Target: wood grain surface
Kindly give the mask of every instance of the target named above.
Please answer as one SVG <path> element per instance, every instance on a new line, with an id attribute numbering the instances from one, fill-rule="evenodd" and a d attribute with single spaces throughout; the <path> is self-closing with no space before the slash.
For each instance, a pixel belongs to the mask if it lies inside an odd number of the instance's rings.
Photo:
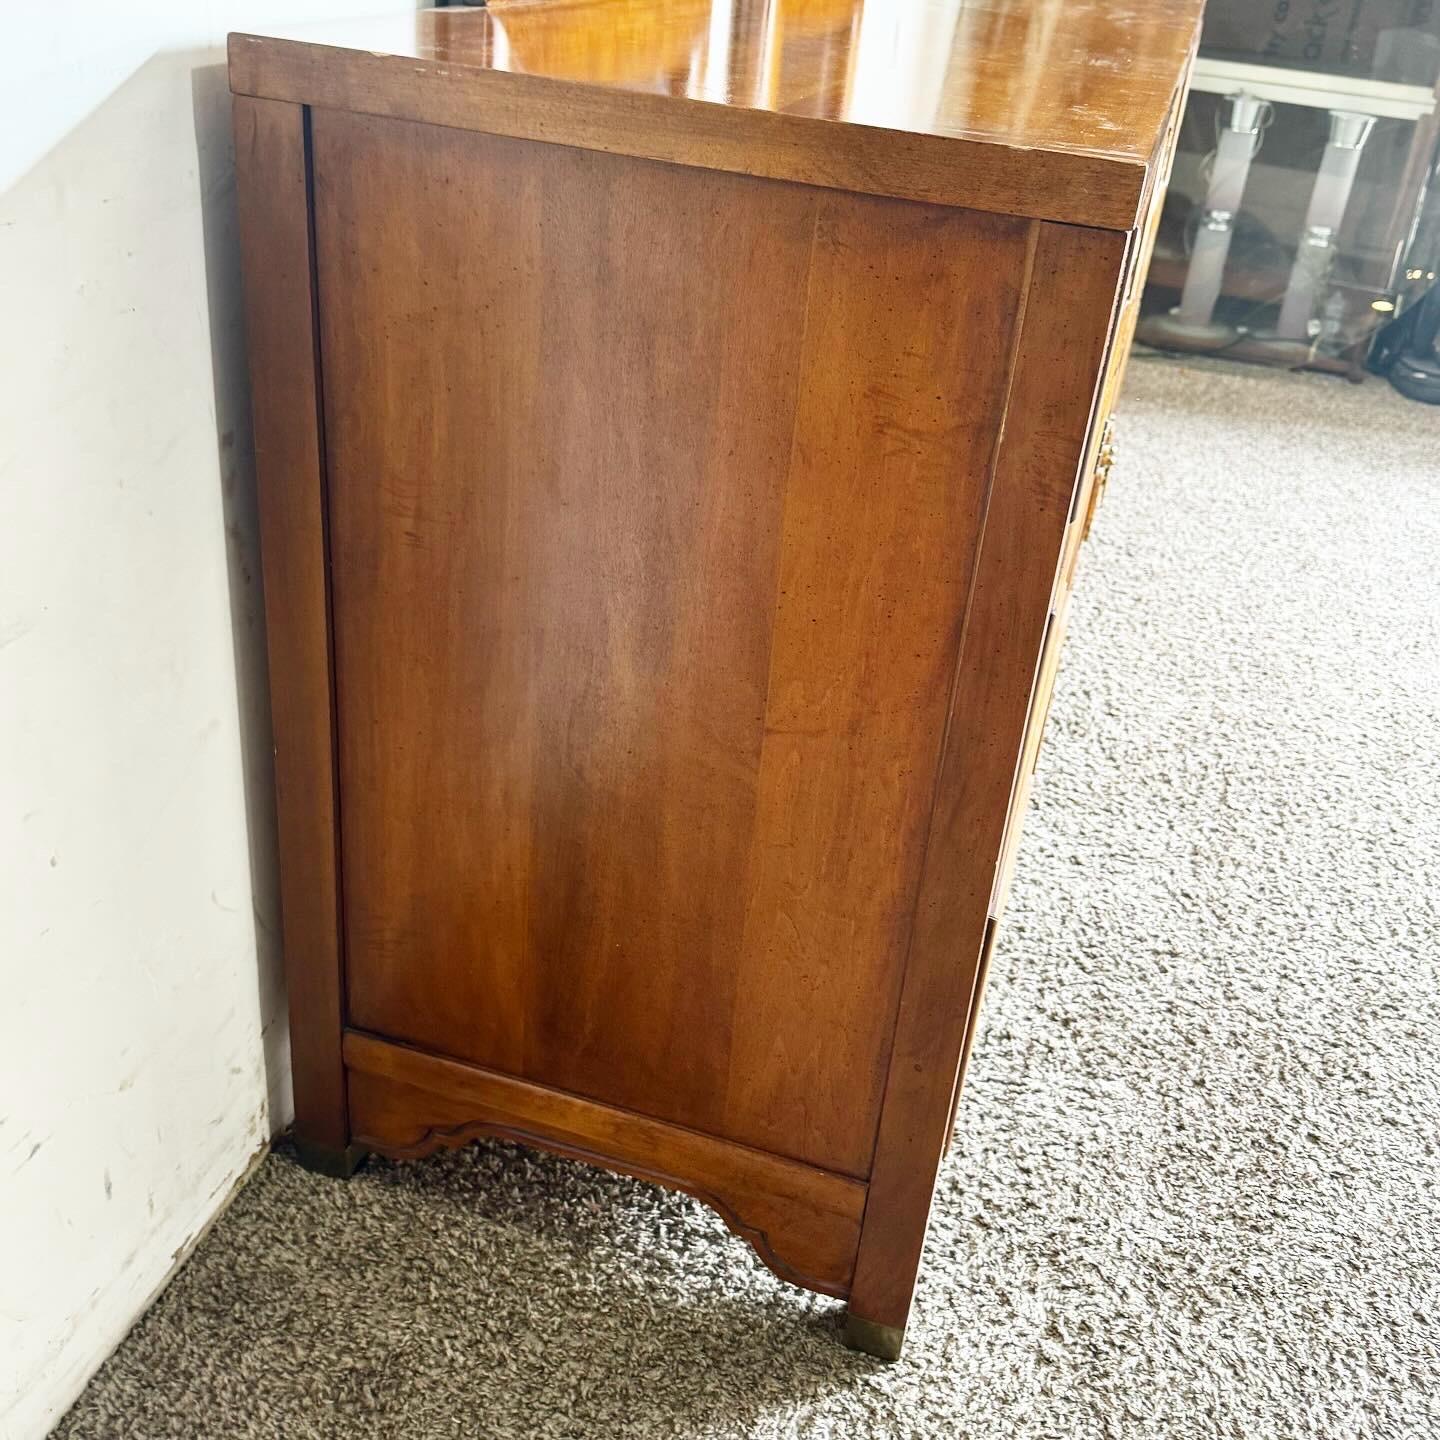
<path id="1" fill-rule="evenodd" d="M 1026 223 L 708 174 L 397 122 L 317 112 L 315 126 L 317 230 L 329 433 L 350 1015 L 361 1027 L 853 1175 L 867 1175 L 985 478 L 1003 405 L 1004 353 L 974 339 L 1007 334 L 1018 303 Z"/>
<path id="2" fill-rule="evenodd" d="M 266 608 L 269 679 L 274 732 L 283 945 L 288 992 L 297 1136 L 338 1163 L 349 1141 L 340 1041 L 342 1017 L 342 957 L 337 857 L 337 804 L 326 536 L 325 464 L 318 384 L 304 110 L 298 105 L 236 97 L 233 115 Z"/>
<path id="3" fill-rule="evenodd" d="M 851 1305 L 853 1312 L 879 1325 L 904 1328 L 917 1273 L 938 1160 L 943 1150 L 985 936 L 990 902 L 1065 531 L 1086 447 L 1123 278 L 1128 240 L 1099 231 L 1044 225 L 1037 227 L 1023 316 L 1015 337 L 1005 424 L 983 520 L 977 567 L 960 647 L 954 697 L 910 945 Z"/>
<path id="4" fill-rule="evenodd" d="M 237 92 L 856 191 L 1124 230 L 1135 225 L 1202 7 L 1197 0 L 1143 0 L 1119 10 L 1106 0 L 1023 0 L 1005 5 L 954 0 L 768 0 L 584 0 L 555 4 L 493 2 L 487 9 L 456 8 L 231 37 L 231 83 Z"/>
<path id="5" fill-rule="evenodd" d="M 787 495 L 756 819 L 749 863 L 745 943 L 738 960 L 725 1132 L 858 1175 L 868 1175 L 967 591 L 970 587 L 988 469 L 1004 407 L 1005 351 L 993 342 L 1011 331 L 1021 296 L 1028 223 L 860 198 L 825 200 L 810 279 L 805 355 Z"/>
<path id="6" fill-rule="evenodd" d="M 1070 0 L 767 0 L 493 0 L 489 9 L 424 13 L 282 38 L 231 37 L 280 799 L 282 885 L 299 1137 L 333 1160 L 363 1142 L 402 1156 L 497 1133 L 685 1188 L 711 1203 L 788 1279 L 850 1300 L 853 1342 L 893 1359 L 902 1343 L 936 1176 L 970 1051 L 1058 656 L 1069 585 L 1090 507 L 1099 423 L 1114 398 L 1171 153 L 1200 6 Z"/>

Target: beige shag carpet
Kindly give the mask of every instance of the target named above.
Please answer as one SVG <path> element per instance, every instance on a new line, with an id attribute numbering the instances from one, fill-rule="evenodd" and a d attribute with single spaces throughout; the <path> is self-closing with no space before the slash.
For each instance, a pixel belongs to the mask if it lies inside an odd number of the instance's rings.
<path id="1" fill-rule="evenodd" d="M 707 1210 L 683 1197 L 497 1143 L 411 1165 L 373 1164 L 348 1185 L 313 1177 L 276 1152 L 58 1428 L 65 1440 L 515 1437 L 1152 1437 L 1156 1440 L 1426 1440 L 1440 1434 L 1440 419 L 1384 387 L 1136 358 L 1120 417 L 1120 462 L 1087 554 L 1016 885 L 955 1147 L 942 1179 L 920 1298 L 904 1361 L 888 1368 L 839 1348 L 836 1307 L 780 1283 Z"/>

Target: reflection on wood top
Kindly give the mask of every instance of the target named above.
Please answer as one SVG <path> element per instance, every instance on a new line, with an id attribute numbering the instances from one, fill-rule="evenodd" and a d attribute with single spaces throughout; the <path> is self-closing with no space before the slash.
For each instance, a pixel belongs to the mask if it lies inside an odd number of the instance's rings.
<path id="1" fill-rule="evenodd" d="M 272 36 L 231 36 L 231 83 L 238 93 L 346 108 L 762 175 L 1120 228 L 1131 225 L 1195 40 L 1202 0 L 493 0 L 487 9 L 451 8 L 364 21 L 292 27 Z"/>

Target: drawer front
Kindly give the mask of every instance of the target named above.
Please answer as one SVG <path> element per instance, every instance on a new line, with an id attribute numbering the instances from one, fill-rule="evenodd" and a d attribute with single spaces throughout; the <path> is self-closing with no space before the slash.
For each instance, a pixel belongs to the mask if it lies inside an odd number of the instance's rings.
<path id="1" fill-rule="evenodd" d="M 1056 581 L 1051 618 L 1039 666 L 1003 844 L 996 872 L 990 913 L 997 921 L 1003 914 L 1013 877 L 1023 825 L 1059 665 L 1070 599 L 1082 546 L 1089 536 L 1097 507 L 1103 499 L 1114 461 L 1116 436 L 1112 411 L 1121 387 L 1139 313 L 1140 298 L 1157 234 L 1165 190 L 1173 163 L 1185 93 L 1184 85 L 1177 90 L 1163 146 L 1162 168 L 1140 236 L 1131 257 L 1121 309 L 1117 317 L 1098 398 L 1087 455 L 1064 540 Z"/>
<path id="2" fill-rule="evenodd" d="M 1068 597 L 1050 617 L 1030 709 L 1005 836 L 997 869 L 990 909 L 991 916 L 998 921 L 1003 915 L 1012 882 L 1035 770 L 1041 750 L 1055 683 L 1057 678 L 1068 619 Z"/>
<path id="3" fill-rule="evenodd" d="M 1080 549 L 1089 532 L 1113 464 L 1114 444 L 1113 411 L 1123 383 L 1140 309 L 1140 302 L 1159 226 L 1164 198 L 1175 155 L 1180 120 L 1187 90 L 1183 84 L 1176 92 L 1163 145 L 1160 174 L 1129 265 L 1124 298 L 1116 322 L 1092 427 L 1090 446 L 1066 536 L 1057 585 L 1056 606 L 1073 585 Z"/>

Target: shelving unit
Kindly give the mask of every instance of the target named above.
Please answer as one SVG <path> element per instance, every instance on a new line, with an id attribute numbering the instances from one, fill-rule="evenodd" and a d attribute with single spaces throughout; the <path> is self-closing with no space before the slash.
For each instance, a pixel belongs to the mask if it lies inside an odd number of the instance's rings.
<path id="1" fill-rule="evenodd" d="M 1364 283 L 1352 275 L 1330 276 L 1326 283 L 1326 295 L 1341 294 L 1344 304 L 1342 323 L 1347 333 L 1360 329 L 1370 310 L 1393 303 L 1404 287 L 1402 256 L 1421 200 L 1437 133 L 1436 92 L 1424 86 L 1202 55 L 1195 63 L 1191 91 L 1329 111 L 1332 117 L 1399 120 L 1414 127 L 1394 207 L 1385 229 L 1383 249 L 1385 272 L 1378 283 Z M 1360 379 L 1369 342 L 1368 333 L 1337 352 L 1322 350 L 1317 339 L 1311 343 L 1242 331 L 1220 343 L 1197 336 L 1191 341 L 1152 308 L 1148 327 L 1142 321 L 1141 338 L 1165 346 L 1303 366 Z M 1222 300 L 1280 305 L 1287 285 L 1287 273 L 1227 263 L 1218 286 Z M 1149 274 L 1150 289 L 1181 294 L 1189 271 L 1190 257 L 1173 224 L 1161 232 Z M 1224 214 L 1220 223 L 1231 224 L 1232 216 Z"/>

